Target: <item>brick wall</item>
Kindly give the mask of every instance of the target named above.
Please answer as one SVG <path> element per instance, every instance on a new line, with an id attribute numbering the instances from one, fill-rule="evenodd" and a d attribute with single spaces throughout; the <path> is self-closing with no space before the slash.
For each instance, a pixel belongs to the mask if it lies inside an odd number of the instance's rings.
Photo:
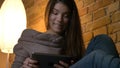
<path id="1" fill-rule="evenodd" d="M 48 0 L 23 0 L 24 5 L 25 5 L 27 16 L 27 28 L 35 29 L 35 30 L 43 32 L 45 31 L 44 17 L 45 9 L 46 5 Z M 41 27 L 42 27 L 42 28 L 41 29 Z"/>
<path id="2" fill-rule="evenodd" d="M 120 0 L 76 0 L 77 5 L 79 10 L 79 13 L 81 21 L 83 33 L 84 41 L 87 48 L 88 43 L 92 37 L 93 37 L 99 34 L 106 34 L 110 36 L 113 40 L 115 43 L 119 53 L 120 53 Z"/>

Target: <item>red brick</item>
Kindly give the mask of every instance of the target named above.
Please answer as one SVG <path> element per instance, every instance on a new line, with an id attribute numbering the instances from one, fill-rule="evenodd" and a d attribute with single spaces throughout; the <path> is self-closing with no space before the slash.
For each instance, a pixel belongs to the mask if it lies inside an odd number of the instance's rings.
<path id="1" fill-rule="evenodd" d="M 120 11 L 115 12 L 112 16 L 112 21 L 113 23 L 116 22 L 120 21 Z"/>
<path id="2" fill-rule="evenodd" d="M 76 4 L 77 3 L 81 0 L 75 0 Z"/>
<path id="3" fill-rule="evenodd" d="M 120 31 L 118 31 L 117 34 L 117 42 L 120 42 Z"/>
<path id="4" fill-rule="evenodd" d="M 107 34 L 107 30 L 106 26 L 104 26 L 102 27 L 97 29 L 93 31 L 94 35 L 95 36 L 101 34 Z"/>
<path id="5" fill-rule="evenodd" d="M 92 12 L 102 7 L 103 7 L 102 2 L 103 1 L 97 1 L 97 2 L 88 7 L 88 12 Z"/>
<path id="6" fill-rule="evenodd" d="M 110 13 L 115 11 L 119 9 L 120 5 L 119 7 L 119 1 L 116 2 L 111 4 L 108 6 L 107 14 L 108 13 Z"/>
<path id="7" fill-rule="evenodd" d="M 114 0 L 103 0 L 103 4 L 102 2 L 103 7 L 110 5 L 112 3 L 114 3 Z"/>
<path id="8" fill-rule="evenodd" d="M 113 0 L 101 0 L 99 1 L 98 1 L 94 4 L 88 7 L 88 12 L 92 12 L 97 10 L 108 5 L 109 5 L 115 1 Z"/>
<path id="9" fill-rule="evenodd" d="M 88 33 L 84 33 L 83 36 L 84 42 L 87 42 L 91 40 L 92 36 L 92 32 L 86 32 Z"/>
<path id="10" fill-rule="evenodd" d="M 81 20 L 81 24 L 84 24 L 88 22 L 92 21 L 92 14 L 88 13 L 90 14 L 85 15 L 80 18 Z"/>
<path id="11" fill-rule="evenodd" d="M 86 6 L 87 6 L 95 2 L 95 0 L 83 0 L 85 5 Z"/>
<path id="12" fill-rule="evenodd" d="M 75 0 L 76 2 L 77 7 L 79 10 L 84 7 L 83 1 L 81 0 L 82 1 L 77 1 Z"/>
<path id="13" fill-rule="evenodd" d="M 101 17 L 104 17 L 106 14 L 104 7 L 103 9 L 98 10 L 95 12 L 94 12 L 93 16 L 93 20 L 97 19 Z"/>
<path id="14" fill-rule="evenodd" d="M 81 27 L 82 25 L 82 32 L 83 34 L 86 30 L 85 26 L 86 28 L 86 24 L 82 24 Z"/>
<path id="15" fill-rule="evenodd" d="M 110 17 L 108 16 L 104 16 L 106 17 L 103 17 L 95 21 L 94 20 L 92 27 L 93 25 L 93 30 L 97 28 L 99 28 L 106 25 L 110 23 Z"/>
<path id="16" fill-rule="evenodd" d="M 112 39 L 114 42 L 114 43 L 117 42 L 117 37 L 116 33 L 111 34 L 109 35 Z"/>
<path id="17" fill-rule="evenodd" d="M 110 34 L 116 32 L 120 30 L 120 22 L 116 22 L 118 23 L 113 23 L 109 25 L 108 26 L 108 33 Z"/>
<path id="18" fill-rule="evenodd" d="M 96 0 L 96 2 L 99 1 L 103 1 L 101 0 Z"/>
<path id="19" fill-rule="evenodd" d="M 81 8 L 83 9 L 79 9 L 79 13 L 81 17 L 82 16 L 86 14 L 87 14 L 87 8 Z"/>
<path id="20" fill-rule="evenodd" d="M 85 26 L 86 30 L 87 31 L 92 31 L 93 27 L 92 24 L 93 26 L 93 22 L 88 22 L 90 23 L 86 23 L 86 28 Z"/>
<path id="21" fill-rule="evenodd" d="M 120 0 L 114 0 L 116 1 L 120 1 Z"/>

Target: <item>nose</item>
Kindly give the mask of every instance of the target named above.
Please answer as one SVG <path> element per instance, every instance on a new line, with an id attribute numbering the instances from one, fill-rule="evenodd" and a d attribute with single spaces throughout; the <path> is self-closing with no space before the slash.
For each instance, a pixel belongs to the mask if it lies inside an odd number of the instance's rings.
<path id="1" fill-rule="evenodd" d="M 60 13 L 57 17 L 57 21 L 60 22 L 62 22 L 63 18 L 61 14 Z"/>

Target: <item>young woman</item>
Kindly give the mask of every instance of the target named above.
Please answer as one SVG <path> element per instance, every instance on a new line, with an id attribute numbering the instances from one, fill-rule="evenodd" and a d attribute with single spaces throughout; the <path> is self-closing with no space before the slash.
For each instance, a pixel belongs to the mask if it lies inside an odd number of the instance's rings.
<path id="1" fill-rule="evenodd" d="M 45 17 L 45 19 L 47 30 L 45 33 L 38 32 L 34 30 L 30 29 L 26 29 L 22 34 L 21 38 L 19 39 L 18 43 L 14 48 L 15 58 L 14 62 L 12 66 L 12 68 L 21 68 L 19 67 L 26 68 L 36 68 L 39 66 L 35 63 L 37 63 L 37 61 L 30 58 L 31 54 L 34 52 L 44 53 L 55 54 L 65 55 L 77 57 L 77 58 L 81 59 L 83 52 L 83 42 L 80 23 L 78 12 L 76 5 L 74 1 L 75 0 L 49 0 L 46 10 Z M 59 64 L 54 64 L 53 67 L 58 68 L 65 67 L 69 67 L 69 64 L 62 61 L 60 61 Z"/>
<path id="2" fill-rule="evenodd" d="M 113 42 L 111 38 L 106 35 L 99 35 L 94 38 L 90 41 L 90 43 L 87 48 L 85 57 L 82 58 L 83 50 L 83 41 L 82 37 L 79 17 L 76 5 L 74 1 L 75 0 L 49 0 L 46 10 L 45 18 L 47 29 L 48 30 L 44 33 L 41 33 L 31 29 L 26 29 L 23 33 L 17 44 L 14 48 L 14 52 L 16 56 L 15 55 L 15 60 L 12 66 L 12 68 L 39 68 L 37 64 L 37 61 L 30 58 L 31 54 L 34 52 L 44 53 L 55 54 L 65 55 L 74 56 L 80 59 L 82 59 L 72 65 L 67 64 L 69 63 L 65 63 L 65 62 L 60 60 L 58 64 L 57 63 L 53 65 L 53 68 L 120 68 L 120 59 L 117 51 Z M 73 62 L 70 59 L 71 63 Z"/>

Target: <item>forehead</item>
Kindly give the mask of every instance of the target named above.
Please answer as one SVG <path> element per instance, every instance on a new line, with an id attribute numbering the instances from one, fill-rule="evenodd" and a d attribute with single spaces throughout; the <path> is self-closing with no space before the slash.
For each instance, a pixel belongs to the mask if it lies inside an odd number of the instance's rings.
<path id="1" fill-rule="evenodd" d="M 69 8 L 63 3 L 61 2 L 59 2 L 55 4 L 54 9 L 55 9 L 59 11 L 65 12 L 69 12 Z"/>

